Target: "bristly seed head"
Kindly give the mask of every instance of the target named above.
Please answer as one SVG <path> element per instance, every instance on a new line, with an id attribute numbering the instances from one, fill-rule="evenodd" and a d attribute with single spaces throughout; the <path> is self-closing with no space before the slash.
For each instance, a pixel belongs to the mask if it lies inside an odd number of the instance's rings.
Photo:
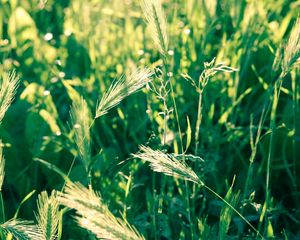
<path id="1" fill-rule="evenodd" d="M 101 99 L 98 105 L 96 110 L 96 114 L 95 119 L 105 114 L 112 108 L 119 104 L 124 98 L 138 91 L 147 84 L 151 81 L 151 77 L 153 73 L 150 69 L 146 68 L 140 68 L 132 72 L 128 77 L 123 76 L 118 80 L 113 82 L 109 88 L 104 94 Z"/>
<path id="2" fill-rule="evenodd" d="M 153 40 L 157 47 L 159 51 L 162 55 L 167 55 L 168 45 L 167 26 L 166 19 L 162 6 L 161 1 L 159 0 L 142 0 L 141 6 L 145 17 L 152 36 Z"/>
<path id="3" fill-rule="evenodd" d="M 153 171 L 162 173 L 171 176 L 179 177 L 179 178 L 193 182 L 202 185 L 202 182 L 194 171 L 188 166 L 187 166 L 185 162 L 174 157 L 174 155 L 164 153 L 158 150 L 154 150 L 149 147 L 148 147 L 141 145 L 140 148 L 140 152 L 132 155 L 135 157 L 145 161 L 149 162 L 151 167 Z"/>

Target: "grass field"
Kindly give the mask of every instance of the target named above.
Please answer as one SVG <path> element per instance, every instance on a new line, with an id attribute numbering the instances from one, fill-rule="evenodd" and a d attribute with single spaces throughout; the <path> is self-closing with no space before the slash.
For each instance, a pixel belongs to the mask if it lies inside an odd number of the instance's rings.
<path id="1" fill-rule="evenodd" d="M 0 0 L 0 239 L 155 239 L 300 239 L 300 60 L 300 0 L 294 0 L 88 0 Z"/>

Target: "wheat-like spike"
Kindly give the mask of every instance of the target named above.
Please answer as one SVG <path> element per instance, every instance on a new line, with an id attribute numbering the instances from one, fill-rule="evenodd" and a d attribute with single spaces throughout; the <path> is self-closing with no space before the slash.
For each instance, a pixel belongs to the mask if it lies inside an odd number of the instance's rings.
<path id="1" fill-rule="evenodd" d="M 166 17 L 160 0 L 142 0 L 141 5 L 144 14 L 154 42 L 158 48 L 161 54 L 165 55 L 168 50 L 168 42 Z"/>
<path id="2" fill-rule="evenodd" d="M 1 193 L 2 189 L 5 173 L 4 169 L 5 165 L 5 159 L 3 155 L 2 143 L 0 139 L 0 191 Z"/>
<path id="3" fill-rule="evenodd" d="M 44 240 L 43 236 L 40 230 L 37 225 L 35 225 L 30 221 L 20 220 L 15 219 L 7 221 L 3 224 L 0 225 L 0 226 L 4 231 L 4 232 L 12 234 L 15 239 L 20 240 Z"/>
<path id="4" fill-rule="evenodd" d="M 65 193 L 63 193 L 60 199 L 60 202 L 67 207 L 75 209 L 77 215 L 75 218 L 80 226 L 90 231 L 95 234 L 98 238 L 105 239 L 121 239 L 138 240 L 145 239 L 137 232 L 138 231 L 125 220 L 117 218 L 110 212 L 108 208 L 103 202 L 101 198 L 97 193 L 90 189 L 85 188 L 84 186 L 79 183 L 68 182 L 65 189 Z"/>
<path id="5" fill-rule="evenodd" d="M 44 191 L 39 195 L 37 204 L 38 206 L 38 215 L 36 216 L 39 228 L 44 236 L 43 240 L 53 240 L 57 239 L 57 232 L 60 218 L 59 205 L 58 199 L 56 191 L 52 191 L 50 198 L 48 195 L 46 191 Z"/>
<path id="6" fill-rule="evenodd" d="M 0 124 L 7 110 L 11 104 L 13 100 L 16 93 L 16 90 L 18 86 L 19 80 L 19 78 L 14 70 L 10 72 L 4 72 L 2 76 L 2 80 L 0 88 Z"/>
<path id="7" fill-rule="evenodd" d="M 118 80 L 113 82 L 107 91 L 102 97 L 100 102 L 97 107 L 96 112 L 96 118 L 97 118 L 105 114 L 112 108 L 119 104 L 123 99 L 133 93 L 138 91 L 148 83 L 149 83 L 153 74 L 151 70 L 147 68 L 141 68 L 134 71 L 127 77 L 123 76 Z"/>
<path id="8" fill-rule="evenodd" d="M 282 43 L 277 49 L 275 55 L 275 56 L 272 67 L 272 74 L 276 73 L 280 70 L 283 70 L 284 67 L 283 66 L 284 47 Z"/>
<path id="9" fill-rule="evenodd" d="M 299 59 L 300 57 L 300 17 L 298 17 L 294 26 L 293 25 L 293 29 L 291 31 L 290 36 L 285 46 L 284 47 L 284 51 L 282 65 L 282 69 L 285 76 Z"/>
<path id="10" fill-rule="evenodd" d="M 92 121 L 90 112 L 88 106 L 86 102 L 82 97 L 78 102 L 74 101 L 71 108 L 71 123 L 75 133 L 75 143 L 76 143 L 79 154 L 83 162 L 85 168 L 88 173 L 91 154 L 91 148 L 90 125 Z"/>
<path id="11" fill-rule="evenodd" d="M 158 150 L 154 150 L 149 147 L 147 147 L 142 145 L 138 148 L 140 148 L 140 152 L 136 154 L 133 154 L 133 157 L 135 157 L 145 161 L 149 162 L 151 167 L 153 171 L 162 173 L 166 175 L 178 177 L 182 179 L 190 181 L 198 184 L 202 184 L 202 182 L 194 171 L 188 166 L 187 166 L 185 162 L 181 161 L 174 157 L 174 155 L 164 153 Z"/>

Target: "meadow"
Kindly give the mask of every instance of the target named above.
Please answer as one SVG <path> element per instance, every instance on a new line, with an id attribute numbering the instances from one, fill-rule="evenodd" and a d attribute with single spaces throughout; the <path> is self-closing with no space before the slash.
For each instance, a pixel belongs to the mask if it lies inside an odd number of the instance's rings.
<path id="1" fill-rule="evenodd" d="M 81 239 L 192 239 L 300 239 L 300 56 L 300 0 L 109 0 L 0 0 L 0 239 L 40 240 Z"/>

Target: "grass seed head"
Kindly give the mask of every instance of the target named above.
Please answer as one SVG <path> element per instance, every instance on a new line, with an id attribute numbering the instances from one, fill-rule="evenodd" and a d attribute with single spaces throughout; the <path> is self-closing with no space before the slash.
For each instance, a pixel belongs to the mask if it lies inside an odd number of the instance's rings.
<path id="1" fill-rule="evenodd" d="M 92 122 L 91 115 L 88 106 L 86 102 L 82 97 L 78 102 L 74 101 L 72 105 L 71 112 L 71 127 L 72 125 L 75 133 L 75 142 L 80 156 L 86 170 L 88 172 L 90 162 L 91 154 L 91 144 L 90 129 L 90 125 Z"/>
<path id="2" fill-rule="evenodd" d="M 198 184 L 202 184 L 202 182 L 197 175 L 190 167 L 186 165 L 186 163 L 180 160 L 179 160 L 172 155 L 164 153 L 158 150 L 154 150 L 149 147 L 148 147 L 141 145 L 140 148 L 140 152 L 136 154 L 133 154 L 133 156 L 140 159 L 150 163 L 150 167 L 151 167 L 153 171 L 165 174 L 166 175 L 178 177 L 182 179 L 190 181 Z"/>
<path id="3" fill-rule="evenodd" d="M 30 221 L 20 220 L 16 219 L 12 219 L 0 225 L 0 229 L 1 227 L 3 229 L 5 233 L 10 233 L 15 239 L 30 240 L 39 240 L 44 239 L 42 233 L 37 225 L 35 225 Z"/>
<path id="4" fill-rule="evenodd" d="M 166 55 L 168 50 L 168 41 L 166 17 L 160 0 L 142 0 L 141 6 L 149 28 L 153 40 L 156 46 L 161 54 Z"/>
<path id="5" fill-rule="evenodd" d="M 48 192 L 44 191 L 39 195 L 37 205 L 38 203 L 38 215 L 36 216 L 39 228 L 41 231 L 44 237 L 44 239 L 49 240 L 53 240 L 57 239 L 57 234 L 60 216 L 59 207 L 58 197 L 56 191 L 53 191 L 49 197 L 47 193 Z"/>
<path id="6" fill-rule="evenodd" d="M 75 209 L 77 215 L 75 218 L 80 226 L 87 229 L 93 233 L 99 238 L 104 239 L 120 239 L 139 240 L 144 239 L 137 231 L 134 227 L 129 224 L 125 219 L 116 218 L 110 211 L 99 195 L 91 189 L 86 188 L 79 183 L 75 183 L 69 182 L 66 186 L 65 191 L 60 198 L 60 202 L 67 207 Z"/>
<path id="7" fill-rule="evenodd" d="M 97 118 L 105 114 L 112 108 L 119 104 L 124 98 L 138 91 L 148 83 L 151 81 L 151 77 L 153 74 L 151 70 L 147 68 L 140 68 L 132 72 L 128 77 L 123 76 L 118 80 L 113 82 L 109 88 L 104 94 L 101 99 L 97 107 L 96 112 L 96 118 Z"/>
<path id="8" fill-rule="evenodd" d="M 11 104 L 14 99 L 19 82 L 19 78 L 14 70 L 10 72 L 4 72 L 2 78 L 2 82 L 0 82 L 0 124 L 7 110 Z"/>

